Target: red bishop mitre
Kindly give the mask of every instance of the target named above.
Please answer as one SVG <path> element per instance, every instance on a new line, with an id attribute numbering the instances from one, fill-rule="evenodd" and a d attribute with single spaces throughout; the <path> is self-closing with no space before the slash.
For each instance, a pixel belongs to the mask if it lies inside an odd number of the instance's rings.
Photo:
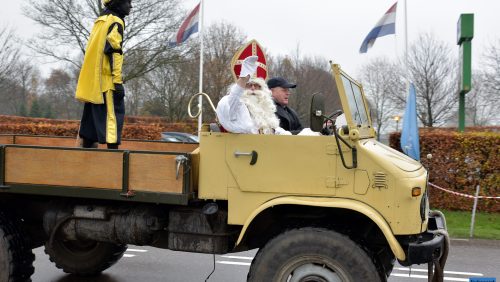
<path id="1" fill-rule="evenodd" d="M 258 77 L 267 80 L 268 75 L 267 66 L 267 61 L 263 49 L 257 41 L 253 39 L 245 45 L 240 48 L 233 57 L 231 63 L 231 67 L 234 79 L 237 80 L 239 76 L 241 70 L 241 66 L 244 59 L 250 56 L 255 55 L 259 56 L 257 61 L 258 65 L 256 74 L 252 77 Z"/>

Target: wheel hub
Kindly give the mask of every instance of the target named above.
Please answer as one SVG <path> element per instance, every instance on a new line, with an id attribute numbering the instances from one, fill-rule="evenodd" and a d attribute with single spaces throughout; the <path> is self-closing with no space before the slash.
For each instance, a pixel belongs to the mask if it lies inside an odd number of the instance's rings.
<path id="1" fill-rule="evenodd" d="M 310 264 L 305 264 L 298 267 L 289 275 L 288 282 L 341 282 L 343 281 L 337 273 L 330 269 L 324 266 L 317 265 L 312 263 L 308 263 Z"/>

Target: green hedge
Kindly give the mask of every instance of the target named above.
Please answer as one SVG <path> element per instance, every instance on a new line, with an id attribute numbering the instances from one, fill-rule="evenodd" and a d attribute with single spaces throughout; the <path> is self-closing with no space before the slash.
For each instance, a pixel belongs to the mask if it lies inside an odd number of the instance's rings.
<path id="1" fill-rule="evenodd" d="M 421 162 L 429 170 L 429 182 L 452 191 L 470 195 L 475 195 L 476 186 L 480 185 L 480 196 L 500 196 L 500 127 L 488 127 L 484 128 L 467 128 L 465 133 L 459 133 L 454 129 L 419 129 Z M 472 210 L 473 199 L 460 196 L 445 192 L 430 186 L 430 203 L 432 208 L 455 210 Z M 500 212 L 500 201 L 492 199 L 478 199 L 478 210 L 488 212 Z M 390 146 L 400 151 L 400 132 L 390 134 Z M 427 154 L 432 154 L 432 159 L 427 158 Z"/>

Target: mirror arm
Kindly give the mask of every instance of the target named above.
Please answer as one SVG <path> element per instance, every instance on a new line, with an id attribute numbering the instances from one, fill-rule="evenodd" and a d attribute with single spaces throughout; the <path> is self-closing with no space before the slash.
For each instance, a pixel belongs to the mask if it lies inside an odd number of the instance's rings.
<path id="1" fill-rule="evenodd" d="M 341 160 L 343 165 L 346 169 L 350 169 L 357 168 L 357 148 L 348 144 L 347 141 L 340 136 L 338 134 L 336 126 L 334 125 L 333 127 L 334 131 L 334 135 L 336 139 L 337 146 Z M 351 149 L 352 155 L 352 166 L 348 166 L 345 161 L 345 159 L 341 148 L 340 141 L 342 141 L 347 147 Z"/>

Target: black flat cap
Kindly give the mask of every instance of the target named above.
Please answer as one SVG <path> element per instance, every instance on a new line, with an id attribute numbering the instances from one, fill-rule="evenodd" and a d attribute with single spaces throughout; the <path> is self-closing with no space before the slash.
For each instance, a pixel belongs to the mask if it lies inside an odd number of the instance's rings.
<path id="1" fill-rule="evenodd" d="M 288 88 L 296 88 L 297 85 L 292 83 L 289 83 L 288 81 L 281 77 L 273 77 L 267 81 L 267 84 L 270 89 L 273 88 L 277 87 Z"/>

